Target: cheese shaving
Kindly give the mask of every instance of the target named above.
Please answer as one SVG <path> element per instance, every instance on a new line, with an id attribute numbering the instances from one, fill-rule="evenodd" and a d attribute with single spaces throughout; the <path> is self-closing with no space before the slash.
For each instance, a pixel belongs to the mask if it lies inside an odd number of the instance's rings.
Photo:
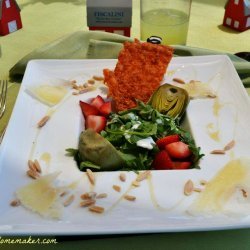
<path id="1" fill-rule="evenodd" d="M 35 87 L 27 88 L 27 92 L 33 96 L 35 98 L 41 102 L 49 106 L 53 106 L 57 104 L 62 101 L 68 92 L 68 89 L 64 86 L 60 86 L 44 85 L 43 85 Z"/>
<path id="2" fill-rule="evenodd" d="M 246 216 L 250 215 L 250 198 L 248 194 L 250 190 L 250 159 L 246 158 L 238 158 L 240 159 L 235 159 L 227 163 L 224 168 L 222 168 L 214 178 L 206 184 L 205 189 L 200 194 L 191 206 L 188 211 L 190 214 L 197 215 L 206 215 L 219 214 L 223 213 L 227 215 L 234 216 Z"/>
<path id="3" fill-rule="evenodd" d="M 173 85 L 176 85 L 181 88 L 185 89 L 188 93 L 190 98 L 192 99 L 205 98 L 215 98 L 216 96 L 216 95 L 213 90 L 209 85 L 210 84 L 199 82 L 201 81 L 190 81 L 189 83 L 181 84 L 176 83 Z"/>
<path id="4" fill-rule="evenodd" d="M 17 198 L 18 198 L 23 206 L 41 215 L 41 216 L 53 218 L 58 219 L 61 217 L 62 210 L 62 206 L 58 199 L 60 195 L 60 189 L 54 186 L 53 183 L 59 174 L 59 171 L 51 174 L 44 176 L 22 187 L 16 191 Z"/>

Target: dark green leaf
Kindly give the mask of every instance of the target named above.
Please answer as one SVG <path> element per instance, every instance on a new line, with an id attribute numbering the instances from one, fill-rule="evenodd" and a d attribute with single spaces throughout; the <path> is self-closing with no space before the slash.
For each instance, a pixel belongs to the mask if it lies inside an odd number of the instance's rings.
<path id="1" fill-rule="evenodd" d="M 89 168 L 97 170 L 100 170 L 101 168 L 101 167 L 89 161 L 84 161 L 80 163 L 79 168 L 80 170 L 84 170 L 85 168 Z"/>
<path id="2" fill-rule="evenodd" d="M 66 155 L 69 156 L 75 157 L 77 155 L 78 151 L 78 149 L 71 148 L 67 148 L 66 151 L 67 152 Z"/>

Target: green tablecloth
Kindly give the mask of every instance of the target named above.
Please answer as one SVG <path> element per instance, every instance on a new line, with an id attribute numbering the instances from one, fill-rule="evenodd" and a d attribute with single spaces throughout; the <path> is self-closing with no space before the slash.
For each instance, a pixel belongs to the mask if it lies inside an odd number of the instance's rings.
<path id="1" fill-rule="evenodd" d="M 18 2 L 22 10 L 23 29 L 4 37 L 0 37 L 1 54 L 0 61 L 0 79 L 8 78 L 9 70 L 22 58 L 34 50 L 43 46 L 61 37 L 80 30 L 87 31 L 86 22 L 86 10 L 85 1 L 78 0 L 66 1 L 40 0 L 41 1 L 29 0 L 19 0 Z M 250 249 L 250 229 L 205 232 L 175 233 L 137 235 L 74 237 L 57 237 L 58 244 L 42 245 L 23 244 L 21 245 L 1 244 L 1 237 L 0 240 L 0 248 L 11 249 L 17 249 L 18 246 L 27 249 L 51 247 L 63 249 L 73 248 L 78 249 L 103 249 L 193 249 Z M 193 0 L 187 46 L 197 47 L 229 53 L 233 53 L 241 51 L 250 51 L 250 30 L 240 33 L 225 28 L 221 25 L 224 13 L 224 8 L 225 0 L 218 0 L 204 1 Z M 6 115 L 0 120 L 0 134 L 7 123 L 11 114 L 20 85 L 19 83 L 11 82 L 9 86 Z M 133 16 L 132 37 L 139 37 L 139 0 L 133 0 Z"/>
<path id="2" fill-rule="evenodd" d="M 249 250 L 250 247 L 249 238 L 250 231 L 246 229 L 242 230 L 233 230 L 223 231 L 201 232 L 179 233 L 148 234 L 136 235 L 104 236 L 93 236 L 85 237 L 87 236 L 80 237 L 76 236 L 72 237 L 56 237 L 57 244 L 47 244 L 41 245 L 33 244 L 18 244 L 14 245 L 8 244 L 4 245 L 4 250 L 16 250 L 18 246 L 21 249 L 45 249 L 58 249 L 62 250 L 66 249 L 83 250 L 164 250 L 194 250 L 198 249 L 207 250 Z M 36 237 L 32 238 L 36 240 Z M 0 247 L 2 249 L 3 244 Z"/>

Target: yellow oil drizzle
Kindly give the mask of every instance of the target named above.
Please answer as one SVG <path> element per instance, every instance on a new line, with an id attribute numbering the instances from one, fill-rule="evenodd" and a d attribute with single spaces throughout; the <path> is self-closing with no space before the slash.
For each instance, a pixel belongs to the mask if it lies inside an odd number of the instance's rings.
<path id="1" fill-rule="evenodd" d="M 214 100 L 213 107 L 213 114 L 216 119 L 215 123 L 208 123 L 206 127 L 207 128 L 207 132 L 210 138 L 215 141 L 220 142 L 221 142 L 220 133 L 222 132 L 220 128 L 219 117 L 221 109 L 227 106 L 232 106 L 232 107 L 234 110 L 235 111 L 232 118 L 234 123 L 232 134 L 232 140 L 235 139 L 236 135 L 238 119 L 238 111 L 236 110 L 234 105 L 230 102 L 226 103 L 226 102 L 222 104 L 219 100 L 219 99 L 217 96 Z"/>
<path id="2" fill-rule="evenodd" d="M 46 172 L 49 173 L 50 171 L 51 155 L 51 154 L 47 152 L 43 152 L 45 153 L 42 153 L 39 159 L 41 164 L 43 160 L 43 163 L 45 163 L 46 167 Z M 44 164 L 42 164 L 43 165 L 44 167 Z"/>
<path id="3" fill-rule="evenodd" d="M 220 140 L 220 131 L 219 126 L 219 113 L 221 109 L 222 109 L 224 105 L 222 105 L 219 101 L 218 97 L 217 96 L 214 100 L 213 107 L 213 115 L 214 115 L 216 119 L 216 123 L 209 123 L 207 126 L 208 135 L 209 135 L 212 140 L 219 142 Z"/>
<path id="4" fill-rule="evenodd" d="M 47 112 L 46 112 L 45 116 L 49 116 L 50 118 L 51 120 L 51 118 L 54 114 L 62 105 L 64 103 L 73 95 L 69 95 L 63 99 L 60 104 L 59 103 L 56 107 L 52 108 L 48 108 Z M 40 133 L 40 132 L 42 128 L 37 127 L 37 131 L 31 148 L 29 156 L 29 159 L 33 159 L 35 151 L 38 141 Z M 46 159 L 42 159 L 45 161 L 46 161 Z M 47 125 L 46 123 L 45 126 Z M 49 121 L 48 122 L 49 124 Z"/>
<path id="5" fill-rule="evenodd" d="M 220 141 L 219 134 L 218 126 L 216 124 L 216 128 L 215 130 L 214 125 L 213 123 L 209 123 L 207 126 L 207 130 L 210 137 L 212 139 L 215 141 L 219 142 Z"/>
<path id="6" fill-rule="evenodd" d="M 223 106 L 219 101 L 218 97 L 214 99 L 213 109 L 213 113 L 215 117 L 218 117 L 219 116 L 219 112 Z"/>
<path id="7" fill-rule="evenodd" d="M 79 184 L 82 179 L 82 178 L 79 179 L 74 181 L 67 185 L 67 188 L 71 189 L 75 189 Z"/>
<path id="8" fill-rule="evenodd" d="M 220 137 L 219 120 L 219 113 L 223 106 L 219 101 L 218 94 L 220 90 L 221 86 L 222 88 L 221 84 L 218 84 L 216 90 L 214 90 L 216 97 L 215 99 L 214 97 L 213 108 L 213 114 L 216 118 L 216 122 L 215 124 L 211 123 L 210 122 L 207 126 L 207 132 L 211 139 L 218 142 L 220 141 Z M 218 72 L 217 74 L 212 77 L 212 78 L 208 80 L 208 84 L 210 84 L 217 76 L 221 76 L 220 75 Z"/>
<path id="9" fill-rule="evenodd" d="M 128 194 L 131 190 L 135 188 L 132 184 L 131 184 L 125 192 L 120 196 L 118 200 L 111 205 L 106 211 L 106 213 L 111 212 L 124 198 L 124 196 Z"/>
<path id="10" fill-rule="evenodd" d="M 161 210 L 159 211 L 169 212 L 177 207 L 184 201 L 184 197 L 177 202 L 173 205 L 171 207 L 165 208 L 160 205 L 159 204 L 155 195 L 152 179 L 151 175 L 149 175 L 146 180 L 149 188 L 149 192 L 152 203 L 156 209 Z M 106 214 L 108 212 L 110 212 L 123 200 L 125 195 L 129 194 L 129 192 L 138 187 L 136 187 L 131 184 L 123 194 L 106 210 Z"/>
<path id="11" fill-rule="evenodd" d="M 210 181 L 206 185 L 204 191 L 199 195 L 197 199 L 191 207 L 191 211 L 196 212 L 219 212 L 223 211 L 223 208 L 225 204 L 234 193 L 238 187 L 244 187 L 248 183 L 250 183 L 250 159 L 235 159 L 230 161 L 225 165 L 223 169 L 219 171 L 217 175 Z"/>
<path id="12" fill-rule="evenodd" d="M 154 188 L 151 175 L 150 175 L 147 180 L 147 181 L 149 188 L 150 196 L 152 203 L 156 209 L 161 210 L 159 211 L 170 212 L 172 210 L 173 210 L 177 207 L 184 201 L 184 197 L 177 202 L 175 204 L 168 208 L 163 207 L 160 205 L 159 204 L 157 200 L 155 195 Z"/>
<path id="13" fill-rule="evenodd" d="M 229 156 L 232 161 L 235 157 L 235 154 L 233 150 L 232 149 L 229 153 Z"/>
<path id="14" fill-rule="evenodd" d="M 28 159 L 32 160 L 34 156 L 35 149 L 37 145 L 37 141 L 40 131 L 41 130 L 37 130 L 35 136 L 35 137 L 32 143 L 31 149 L 29 154 L 29 158 Z"/>
<path id="15" fill-rule="evenodd" d="M 235 139 L 237 129 L 238 117 L 238 112 L 233 105 L 233 103 L 228 103 L 220 104 L 218 99 L 216 98 L 217 100 L 214 101 L 213 112 L 213 113 L 216 118 L 216 124 L 215 127 L 217 128 L 209 131 L 214 125 L 213 123 L 209 123 L 207 126 L 209 133 L 210 137 L 214 140 L 216 141 L 220 141 L 220 132 L 219 117 L 219 113 L 221 109 L 227 106 L 232 106 L 232 107 L 235 111 L 232 118 L 233 120 L 233 125 L 234 123 L 232 134 L 232 139 Z"/>
<path id="16" fill-rule="evenodd" d="M 173 76 L 176 72 L 176 70 L 170 70 L 172 71 L 167 71 L 166 75 L 167 74 L 169 76 Z"/>
<path id="17" fill-rule="evenodd" d="M 49 165 L 51 161 L 51 154 L 47 152 L 45 152 L 40 156 L 40 160 L 44 161 L 47 165 Z"/>

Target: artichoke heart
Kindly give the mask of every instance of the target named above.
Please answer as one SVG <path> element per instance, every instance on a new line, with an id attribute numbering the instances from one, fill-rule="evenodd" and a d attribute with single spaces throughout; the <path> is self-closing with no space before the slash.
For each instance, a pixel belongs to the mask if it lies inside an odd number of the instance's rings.
<path id="1" fill-rule="evenodd" d="M 189 96 L 187 91 L 181 88 L 165 83 L 167 84 L 162 85 L 155 90 L 155 91 L 150 98 L 148 104 L 150 104 L 153 108 L 157 110 L 161 113 L 169 116 L 173 118 L 181 117 L 183 113 L 184 113 L 189 102 Z"/>
<path id="2" fill-rule="evenodd" d="M 91 129 L 87 129 L 81 133 L 79 143 L 79 150 L 80 158 L 82 161 L 86 160 L 90 161 L 99 166 L 101 171 L 113 170 L 121 168 L 123 166 L 124 162 L 122 157 L 112 144 L 98 133 Z"/>

